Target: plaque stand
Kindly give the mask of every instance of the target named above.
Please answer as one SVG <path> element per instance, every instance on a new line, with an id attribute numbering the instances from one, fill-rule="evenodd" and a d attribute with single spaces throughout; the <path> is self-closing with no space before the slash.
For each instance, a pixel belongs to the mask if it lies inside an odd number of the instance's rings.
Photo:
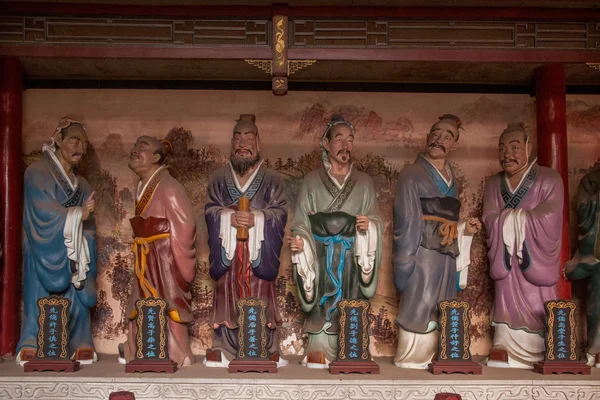
<path id="1" fill-rule="evenodd" d="M 177 369 L 177 365 L 173 362 L 168 360 L 163 360 L 159 361 L 153 360 L 152 361 L 146 360 L 133 360 L 127 363 L 125 367 L 125 373 L 140 373 L 144 372 L 167 373 L 175 373 Z"/>
<path id="2" fill-rule="evenodd" d="M 242 360 L 234 359 L 229 363 L 228 372 L 231 373 L 236 373 L 240 372 L 244 373 L 248 372 L 269 373 L 277 373 L 277 363 L 273 361 L 265 360 Z"/>
<path id="3" fill-rule="evenodd" d="M 338 374 L 342 373 L 346 374 L 351 373 L 358 373 L 365 374 L 369 373 L 374 374 L 380 374 L 380 368 L 378 364 L 374 361 L 342 361 L 336 360 L 331 362 L 329 366 L 329 372 L 332 374 Z"/>
<path id="4" fill-rule="evenodd" d="M 462 373 L 467 374 L 482 375 L 482 366 L 474 361 L 433 361 L 428 365 L 428 370 L 435 375 L 439 375 L 445 373 L 449 374 L 454 373 Z"/>
<path id="5" fill-rule="evenodd" d="M 78 361 L 70 360 L 47 360 L 35 359 L 24 364 L 24 372 L 41 372 L 45 371 L 64 372 L 74 372 L 80 370 L 80 364 Z"/>
<path id="6" fill-rule="evenodd" d="M 571 362 L 549 361 L 542 361 L 534 364 L 534 372 L 539 373 L 544 375 L 559 374 L 569 373 L 574 374 L 591 375 L 591 367 L 584 362 Z"/>

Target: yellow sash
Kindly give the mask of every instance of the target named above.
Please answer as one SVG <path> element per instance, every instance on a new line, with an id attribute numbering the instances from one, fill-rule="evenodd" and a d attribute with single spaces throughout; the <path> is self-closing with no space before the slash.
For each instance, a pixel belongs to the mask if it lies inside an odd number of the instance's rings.
<path id="1" fill-rule="evenodd" d="M 457 222 L 448 220 L 444 218 L 439 217 L 430 215 L 423 215 L 423 220 L 427 220 L 432 221 L 441 222 L 438 233 L 444 238 L 440 245 L 445 246 L 449 246 L 453 244 L 454 240 L 456 240 L 458 236 Z"/>
<path id="2" fill-rule="evenodd" d="M 165 239 L 170 237 L 170 233 L 164 233 L 146 237 L 135 237 L 132 249 L 135 257 L 135 272 L 141 287 L 144 294 L 144 298 L 152 297 L 157 298 L 159 297 L 157 291 L 145 277 L 145 271 L 147 266 L 146 257 L 150 249 L 148 244 L 161 239 Z M 168 313 L 172 320 L 176 322 L 182 322 L 177 310 L 173 310 Z M 131 319 L 135 319 L 137 316 L 137 310 L 133 309 Z"/>

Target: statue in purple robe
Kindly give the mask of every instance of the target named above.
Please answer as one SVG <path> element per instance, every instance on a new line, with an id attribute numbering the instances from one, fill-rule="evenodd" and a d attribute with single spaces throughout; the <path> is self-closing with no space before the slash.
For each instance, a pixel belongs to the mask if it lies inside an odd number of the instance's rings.
<path id="1" fill-rule="evenodd" d="M 266 167 L 259 151 L 259 137 L 254 115 L 242 114 L 233 130 L 231 154 L 228 164 L 214 172 L 208 185 L 205 214 L 209 237 L 210 257 L 210 274 L 214 281 L 213 309 L 210 323 L 214 329 L 212 348 L 207 350 L 205 365 L 215 367 L 228 367 L 229 361 L 237 356 L 238 344 L 238 315 L 237 300 L 248 297 L 260 298 L 267 302 L 268 351 L 272 360 L 277 362 L 279 367 L 287 365 L 287 361 L 280 357 L 277 327 L 281 325 L 282 319 L 277 308 L 275 283 L 280 265 L 280 254 L 287 217 L 287 203 L 282 179 L 278 173 Z M 239 200 L 243 197 L 249 198 L 249 211 L 238 209 Z M 248 229 L 248 240 L 237 240 L 237 233 L 240 228 Z"/>
<path id="2" fill-rule="evenodd" d="M 376 293 L 378 271 L 382 255 L 383 222 L 380 217 L 376 194 L 371 176 L 355 169 L 352 163 L 352 154 L 354 147 L 354 126 L 340 116 L 335 116 L 328 125 L 321 138 L 323 167 L 311 172 L 303 179 L 297 199 L 294 218 L 291 227 L 293 237 L 288 238 L 301 307 L 308 314 L 304 324 L 304 332 L 308 334 L 307 354 L 302 363 L 310 368 L 325 368 L 337 356 L 337 342 L 339 330 L 339 314 L 337 306 L 341 299 L 371 299 Z"/>
<path id="3" fill-rule="evenodd" d="M 586 353 L 588 364 L 600 368 L 600 166 L 584 176 L 579 185 L 577 197 L 577 209 L 579 233 L 578 249 L 572 260 L 567 263 L 566 274 L 570 280 L 578 280 L 583 279 L 587 280 L 587 299 L 586 303 L 587 325 L 587 340 L 588 346 Z"/>
<path id="4" fill-rule="evenodd" d="M 17 346 L 17 363 L 23 364 L 34 357 L 37 348 L 38 318 L 39 314 L 37 302 L 40 298 L 55 295 L 63 296 L 71 301 L 69 320 L 69 351 L 72 358 L 86 365 L 97 360 L 92 337 L 90 309 L 96 305 L 96 264 L 97 254 L 93 213 L 95 205 L 94 193 L 86 180 L 77 173 L 77 167 L 86 153 L 89 142 L 84 126 L 79 122 L 63 117 L 52 137 L 52 143 L 43 145 L 43 158 L 31 164 L 24 173 L 24 202 L 23 225 L 24 230 L 23 253 L 24 313 L 20 340 Z"/>
<path id="5" fill-rule="evenodd" d="M 458 221 L 461 207 L 457 181 L 451 166 L 447 161 L 448 155 L 457 147 L 461 122 L 459 118 L 450 114 L 445 114 L 433 125 L 427 137 L 425 152 L 419 154 L 415 162 L 402 170 L 397 181 L 394 203 L 394 225 L 393 260 L 394 281 L 396 288 L 402 295 L 396 322 L 398 326 L 398 343 L 394 361 L 397 366 L 407 368 L 426 369 L 438 349 L 439 328 L 438 302 L 455 298 L 458 290 L 466 288 L 472 236 L 481 229 L 481 223 L 476 217 L 465 221 Z"/>
<path id="6" fill-rule="evenodd" d="M 562 179 L 555 170 L 537 165 L 536 159 L 531 160 L 531 144 L 523 123 L 510 123 L 499 138 L 499 160 L 503 171 L 493 176 L 486 182 L 483 203 L 483 218 L 487 234 L 488 254 L 491 276 L 495 283 L 495 296 L 491 322 L 494 327 L 493 347 L 490 351 L 489 366 L 531 369 L 534 363 L 542 359 L 544 352 L 545 317 L 544 302 L 555 299 L 557 295 L 556 284 L 559 278 L 560 266 L 561 229 L 563 212 L 564 192 Z"/>

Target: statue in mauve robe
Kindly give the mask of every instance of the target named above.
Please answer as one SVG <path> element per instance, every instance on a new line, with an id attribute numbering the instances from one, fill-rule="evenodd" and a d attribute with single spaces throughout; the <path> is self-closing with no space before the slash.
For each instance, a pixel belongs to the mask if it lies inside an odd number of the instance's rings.
<path id="1" fill-rule="evenodd" d="M 594 365 L 600 368 L 600 236 L 600 166 L 587 174 L 580 181 L 577 198 L 577 209 L 579 233 L 579 243 L 578 250 L 572 260 L 567 263 L 566 270 L 567 277 L 571 280 L 587 279 L 588 288 L 586 308 L 587 312 L 587 338 L 588 346 L 587 353 L 588 365 Z"/>
<path id="2" fill-rule="evenodd" d="M 303 328 L 308 335 L 307 355 L 301 362 L 311 368 L 325 368 L 337 355 L 337 340 L 339 329 L 337 304 L 343 299 L 368 299 L 373 297 L 376 291 L 378 270 L 382 255 L 383 224 L 380 217 L 376 194 L 371 178 L 366 174 L 356 170 L 352 164 L 352 157 L 354 145 L 354 126 L 340 116 L 335 116 L 328 125 L 321 138 L 323 167 L 309 173 L 302 182 L 297 199 L 294 218 L 291 227 L 293 237 L 288 239 L 292 252 L 292 259 L 301 307 L 308 314 Z"/>
<path id="3" fill-rule="evenodd" d="M 488 366 L 532 369 L 534 363 L 542 360 L 545 349 L 544 337 L 546 325 L 545 301 L 556 299 L 557 293 L 556 284 L 559 278 L 562 217 L 563 213 L 563 182 L 557 171 L 537 165 L 536 159 L 530 160 L 531 144 L 523 123 L 510 123 L 499 138 L 499 160 L 503 171 L 489 178 L 485 186 L 483 204 L 483 219 L 486 229 L 491 278 L 495 281 L 495 296 L 491 322 L 495 326 L 493 344 L 488 362 Z"/>
<path id="4" fill-rule="evenodd" d="M 267 347 L 271 360 L 276 361 L 279 367 L 287 365 L 288 361 L 280 357 L 277 329 L 283 322 L 278 311 L 275 284 L 280 264 L 280 254 L 287 217 L 287 203 L 282 179 L 278 173 L 266 167 L 259 151 L 259 136 L 254 114 L 242 114 L 234 127 L 231 142 L 231 156 L 228 164 L 214 172 L 208 185 L 205 209 L 205 215 L 209 236 L 210 258 L 210 275 L 214 279 L 213 306 L 211 321 L 214 332 L 212 348 L 207 350 L 205 365 L 213 367 L 227 367 L 230 361 L 238 355 L 238 300 L 249 296 L 267 301 Z M 241 197 L 249 198 L 249 211 L 237 209 Z M 240 228 L 247 228 L 248 240 L 237 240 L 237 233 Z"/>
<path id="5" fill-rule="evenodd" d="M 97 360 L 92 339 L 90 309 L 95 306 L 97 297 L 95 284 L 97 255 L 95 233 L 95 223 L 92 216 L 95 206 L 94 193 L 86 180 L 77 173 L 77 168 L 85 154 L 89 143 L 85 128 L 81 123 L 65 117 L 60 122 L 49 145 L 43 145 L 43 158 L 31 164 L 24 173 L 24 201 L 23 224 L 24 232 L 23 255 L 24 312 L 21 335 L 17 348 L 16 362 L 23 364 L 34 357 L 37 346 L 38 322 L 39 315 L 37 301 L 44 296 L 57 295 L 67 298 L 71 301 L 69 328 L 69 351 L 72 357 L 81 363 L 88 364 Z"/>
<path id="6" fill-rule="evenodd" d="M 192 365 L 196 361 L 191 351 L 187 325 L 193 320 L 190 287 L 195 275 L 196 252 L 195 248 L 196 224 L 192 206 L 182 185 L 170 175 L 165 160 L 171 149 L 170 142 L 146 136 L 138 138 L 130 154 L 129 168 L 140 177 L 136 193 L 135 216 L 130 219 L 134 238 L 133 251 L 135 259 L 135 276 L 127 312 L 129 327 L 126 344 L 119 346 L 120 363 L 132 361 L 135 355 L 137 330 L 135 302 L 140 299 L 151 297 L 164 299 L 167 303 L 167 334 L 169 359 L 179 366 Z"/>
<path id="7" fill-rule="evenodd" d="M 460 223 L 459 218 L 460 206 L 458 182 L 446 158 L 457 147 L 461 122 L 459 118 L 450 114 L 445 114 L 432 126 L 427 138 L 425 152 L 419 153 L 415 162 L 407 166 L 401 171 L 397 182 L 394 203 L 393 271 L 396 289 L 402 294 L 396 321 L 398 328 L 398 343 L 394 361 L 397 366 L 407 368 L 426 369 L 438 349 L 439 327 L 438 302 L 455 298 L 458 290 L 466 288 L 472 236 L 481 229 L 481 223 L 476 217 Z"/>

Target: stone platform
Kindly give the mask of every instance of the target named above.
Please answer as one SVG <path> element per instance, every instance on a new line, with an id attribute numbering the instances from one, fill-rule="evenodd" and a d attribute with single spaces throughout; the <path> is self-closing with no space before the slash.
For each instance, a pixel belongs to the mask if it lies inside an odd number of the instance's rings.
<path id="1" fill-rule="evenodd" d="M 203 356 L 197 356 L 197 362 L 194 366 L 182 368 L 172 375 L 151 373 L 127 374 L 123 365 L 118 364 L 115 355 L 100 355 L 100 361 L 92 365 L 82 365 L 81 370 L 74 373 L 26 373 L 10 359 L 0 363 L 0 399 L 73 400 L 108 400 L 110 392 L 127 390 L 134 392 L 137 400 L 158 399 L 198 400 L 202 399 L 219 400 L 257 399 L 314 400 L 320 399 L 393 400 L 433 400 L 436 394 L 442 392 L 452 392 L 460 394 L 464 400 L 600 400 L 600 369 L 593 368 L 590 376 L 563 375 L 545 376 L 527 371 L 483 367 L 483 374 L 478 376 L 457 374 L 436 376 L 426 371 L 402 369 L 393 366 L 390 359 L 376 359 L 380 366 L 380 375 L 330 375 L 327 370 L 309 370 L 299 364 L 299 357 L 289 357 L 290 365 L 279 370 L 277 374 L 229 374 L 226 369 L 207 368 L 202 363 Z"/>

